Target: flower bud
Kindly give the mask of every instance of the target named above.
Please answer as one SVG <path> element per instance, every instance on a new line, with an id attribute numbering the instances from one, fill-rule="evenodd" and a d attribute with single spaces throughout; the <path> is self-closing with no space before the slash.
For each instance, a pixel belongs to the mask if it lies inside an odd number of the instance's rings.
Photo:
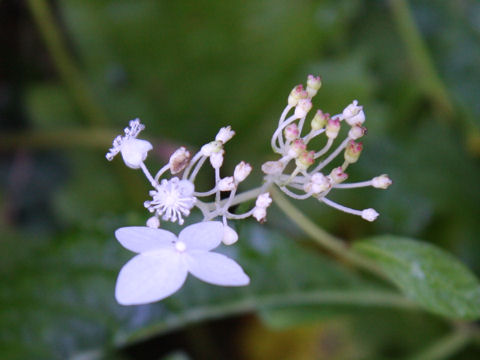
<path id="1" fill-rule="evenodd" d="M 302 99 L 298 101 L 298 103 L 295 108 L 294 116 L 299 119 L 305 117 L 311 109 L 312 107 L 312 103 L 310 99 L 306 98 L 307 99 Z"/>
<path id="2" fill-rule="evenodd" d="M 362 106 L 358 106 L 358 102 L 359 101 L 355 100 L 344 109 L 342 114 L 347 123 L 352 126 L 355 125 L 362 125 L 365 120 L 365 115 L 363 111 L 363 107 Z"/>
<path id="3" fill-rule="evenodd" d="M 362 143 L 356 143 L 355 141 L 351 140 L 348 144 L 346 149 L 344 153 L 344 157 L 347 162 L 351 164 L 357 162 L 363 148 L 363 147 Z"/>
<path id="4" fill-rule="evenodd" d="M 332 170 L 329 176 L 331 180 L 334 184 L 338 184 L 344 181 L 348 178 L 348 174 L 347 174 L 343 171 L 342 167 L 337 167 Z"/>
<path id="5" fill-rule="evenodd" d="M 149 218 L 146 223 L 146 226 L 150 228 L 159 228 L 160 224 L 160 220 L 155 216 L 153 216 Z"/>
<path id="6" fill-rule="evenodd" d="M 188 165 L 191 156 L 189 151 L 187 151 L 185 147 L 181 147 L 175 151 L 171 156 L 169 160 L 170 171 L 172 174 L 176 174 L 182 171 Z"/>
<path id="7" fill-rule="evenodd" d="M 234 174 L 234 178 L 236 183 L 239 183 L 245 180 L 248 176 L 252 170 L 252 169 L 251 165 L 242 161 L 235 167 Z"/>
<path id="8" fill-rule="evenodd" d="M 312 165 L 315 161 L 315 152 L 313 151 L 304 151 L 297 157 L 296 162 L 296 166 L 300 168 L 305 170 Z"/>
<path id="9" fill-rule="evenodd" d="M 293 141 L 288 150 L 288 155 L 294 158 L 295 158 L 301 154 L 302 152 L 306 151 L 306 146 L 303 140 L 301 139 L 297 139 Z"/>
<path id="10" fill-rule="evenodd" d="M 272 202 L 272 198 L 271 200 L 270 195 L 268 192 L 262 194 L 257 197 L 255 205 L 260 208 L 268 208 Z"/>
<path id="11" fill-rule="evenodd" d="M 366 134 L 367 130 L 366 128 L 358 125 L 354 125 L 354 127 L 353 125 L 349 131 L 348 136 L 348 137 L 353 140 L 360 138 Z"/>
<path id="12" fill-rule="evenodd" d="M 289 125 L 284 129 L 285 138 L 289 141 L 291 141 L 299 137 L 299 130 L 297 124 L 294 123 Z"/>
<path id="13" fill-rule="evenodd" d="M 237 242 L 238 240 L 238 235 L 236 231 L 227 225 L 224 225 L 223 230 L 223 235 L 222 242 L 226 245 L 231 245 Z"/>
<path id="14" fill-rule="evenodd" d="M 206 156 L 210 156 L 212 153 L 219 152 L 223 147 L 223 143 L 220 141 L 213 141 L 209 143 L 202 146 L 201 151 L 202 155 Z"/>
<path id="15" fill-rule="evenodd" d="M 304 99 L 308 97 L 308 92 L 303 89 L 303 85 L 300 84 L 293 88 L 293 89 L 289 95 L 288 100 L 288 105 L 292 106 L 296 106 L 298 103 L 299 99 Z"/>
<path id="16" fill-rule="evenodd" d="M 362 211 L 361 217 L 366 220 L 372 222 L 379 216 L 379 213 L 372 208 L 370 208 Z"/>
<path id="17" fill-rule="evenodd" d="M 268 162 L 263 163 L 261 168 L 264 173 L 268 175 L 280 174 L 282 171 L 284 167 L 284 165 L 279 161 L 268 161 Z"/>
<path id="18" fill-rule="evenodd" d="M 150 142 L 134 138 L 130 138 L 123 141 L 121 145 L 120 151 L 123 159 L 126 165 L 131 168 L 136 169 L 140 168 L 142 163 L 146 159 L 148 151 L 150 151 L 153 147 Z"/>
<path id="19" fill-rule="evenodd" d="M 328 121 L 326 127 L 326 136 L 330 139 L 335 139 L 338 135 L 341 126 L 340 121 L 339 119 L 328 119 Z"/>
<path id="20" fill-rule="evenodd" d="M 231 191 L 236 188 L 236 185 L 234 181 L 233 177 L 229 176 L 231 177 L 226 177 L 222 179 L 218 182 L 218 187 L 220 191 Z"/>
<path id="21" fill-rule="evenodd" d="M 385 174 L 383 174 L 372 179 L 372 186 L 376 188 L 385 189 L 386 189 L 392 184 L 392 180 Z"/>
<path id="22" fill-rule="evenodd" d="M 231 126 L 226 126 L 228 127 L 223 127 L 221 128 L 216 136 L 215 140 L 218 141 L 222 142 L 224 144 L 228 141 L 235 135 L 235 131 L 231 130 Z"/>
<path id="23" fill-rule="evenodd" d="M 326 124 L 330 117 L 328 113 L 326 113 L 324 114 L 321 110 L 317 110 L 317 111 L 314 117 L 311 122 L 311 126 L 312 130 L 319 130 L 323 128 Z"/>
<path id="24" fill-rule="evenodd" d="M 266 214 L 267 216 L 266 208 L 259 207 L 255 207 L 253 211 L 252 215 L 258 222 L 262 223 L 266 221 Z"/>
<path id="25" fill-rule="evenodd" d="M 320 88 L 322 84 L 321 81 L 321 77 L 319 76 L 308 75 L 307 84 L 307 92 L 309 97 L 311 98 L 315 96 Z"/>
<path id="26" fill-rule="evenodd" d="M 304 188 L 305 192 L 309 193 L 318 194 L 327 190 L 331 188 L 331 186 L 329 178 L 325 176 L 321 173 L 317 173 L 313 174 L 309 182 L 305 184 Z"/>
<path id="27" fill-rule="evenodd" d="M 221 151 L 215 152 L 210 155 L 210 162 L 213 168 L 217 169 L 221 167 L 223 163 L 223 158 L 224 150 L 222 149 Z"/>

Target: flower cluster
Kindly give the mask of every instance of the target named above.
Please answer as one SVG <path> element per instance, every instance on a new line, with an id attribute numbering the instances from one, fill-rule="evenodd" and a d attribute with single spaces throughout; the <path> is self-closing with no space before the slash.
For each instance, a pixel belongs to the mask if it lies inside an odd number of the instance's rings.
<path id="1" fill-rule="evenodd" d="M 146 222 L 147 227 L 130 227 L 117 230 L 116 236 L 123 246 L 139 254 L 123 267 L 117 280 L 116 297 L 120 304 L 141 304 L 160 300 L 172 294 L 180 288 L 184 282 L 188 272 L 202 280 L 213 284 L 227 286 L 240 286 L 248 284 L 249 279 L 237 263 L 222 255 L 210 252 L 220 244 L 231 245 L 238 241 L 238 234 L 227 222 L 252 217 L 262 223 L 266 221 L 268 208 L 272 202 L 268 189 L 275 184 L 287 195 L 296 199 L 306 199 L 312 197 L 339 210 L 358 215 L 369 221 L 375 220 L 379 214 L 373 209 L 355 210 L 336 203 L 326 198 L 332 189 L 343 189 L 369 186 L 385 189 L 392 183 L 387 175 L 381 175 L 367 181 L 352 183 L 344 183 L 348 176 L 346 172 L 349 165 L 358 161 L 363 147 L 357 140 L 366 134 L 364 108 L 355 100 L 344 109 L 342 113 L 332 116 L 318 109 L 311 119 L 309 129 L 305 131 L 307 117 L 312 108 L 312 99 L 321 87 L 321 78 L 309 75 L 305 89 L 302 84 L 297 86 L 290 93 L 287 106 L 282 113 L 271 140 L 272 149 L 281 157 L 263 164 L 264 182 L 260 187 L 237 195 L 238 186 L 248 177 L 252 170 L 251 165 L 243 161 L 237 164 L 232 175 L 224 176 L 221 171 L 225 154 L 225 145 L 236 134 L 229 126 L 221 128 L 213 140 L 204 145 L 192 156 L 185 147 L 181 147 L 172 154 L 168 162 L 153 176 L 144 163 L 152 146 L 148 141 L 136 138 L 144 128 L 139 119 L 131 120 L 123 135 L 115 138 L 106 158 L 110 161 L 120 152 L 128 168 L 141 169 L 153 188 L 149 193 L 151 199 L 144 202 L 144 206 L 152 215 Z M 182 226 L 194 207 L 198 208 L 203 216 L 203 220 L 182 230 L 178 238 L 171 233 L 160 229 L 161 221 L 177 222 Z M 198 191 L 194 184 L 200 170 L 208 164 L 212 167 L 214 183 L 210 190 Z M 240 214 L 230 211 L 235 205 L 256 199 L 255 204 L 250 210 Z M 345 138 L 332 150 L 335 141 L 340 134 L 342 125 L 348 129 Z M 312 140 L 324 137 L 324 146 L 319 149 L 312 149 Z M 326 169 L 343 151 L 343 164 Z"/>
<path id="2" fill-rule="evenodd" d="M 343 183 L 348 177 L 346 171 L 349 165 L 357 162 L 364 146 L 356 141 L 366 134 L 366 129 L 363 125 L 365 121 L 365 113 L 356 99 L 344 109 L 342 113 L 331 116 L 319 109 L 312 116 L 309 127 L 305 124 L 308 115 L 312 108 L 312 100 L 321 86 L 321 78 L 309 75 L 306 88 L 301 85 L 294 87 L 288 98 L 288 103 L 281 115 L 276 129 L 271 139 L 271 145 L 275 153 L 281 155 L 279 160 L 266 162 L 262 166 L 266 181 L 275 184 L 287 195 L 296 199 L 305 199 L 313 197 L 326 204 L 339 210 L 361 216 L 364 220 L 373 221 L 377 218 L 378 214 L 374 209 L 355 210 L 336 203 L 326 198 L 332 189 L 343 189 L 370 186 L 377 188 L 386 189 L 392 182 L 387 175 L 382 175 L 367 181 L 352 183 Z M 319 149 L 309 148 L 312 140 L 319 137 L 324 137 L 324 146 Z M 348 128 L 345 138 L 332 150 L 334 144 L 341 131 L 342 124 Z M 341 164 L 326 171 L 327 167 L 343 152 L 343 160 Z"/>

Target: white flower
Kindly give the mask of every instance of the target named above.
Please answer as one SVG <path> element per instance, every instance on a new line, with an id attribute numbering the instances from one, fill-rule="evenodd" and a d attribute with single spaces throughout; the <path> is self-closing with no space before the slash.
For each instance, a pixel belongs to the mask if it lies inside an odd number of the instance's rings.
<path id="1" fill-rule="evenodd" d="M 224 233 L 224 225 L 220 222 L 211 221 L 191 225 L 182 230 L 178 237 L 166 230 L 143 227 L 126 227 L 118 229 L 115 234 L 119 242 L 126 248 L 139 254 L 123 266 L 119 274 L 116 285 L 115 296 L 118 302 L 123 305 L 137 305 L 155 302 L 170 296 L 181 288 L 189 272 L 201 280 L 215 285 L 226 286 L 241 286 L 248 285 L 250 280 L 241 267 L 233 260 L 221 254 L 209 251 L 214 249 L 221 243 Z"/>
<path id="2" fill-rule="evenodd" d="M 331 184 L 329 178 L 325 176 L 321 173 L 314 173 L 310 179 L 310 181 L 305 184 L 304 189 L 307 193 L 309 193 L 318 194 L 327 190 L 331 188 Z"/>
<path id="3" fill-rule="evenodd" d="M 224 231 L 222 241 L 225 245 L 231 245 L 237 242 L 238 240 L 238 235 L 236 231 L 227 225 L 224 225 Z"/>
<path id="4" fill-rule="evenodd" d="M 267 216 L 266 208 L 256 206 L 253 210 L 252 216 L 259 222 L 262 223 L 266 221 L 266 214 Z"/>
<path id="5" fill-rule="evenodd" d="M 150 191 L 153 201 L 145 201 L 144 205 L 151 213 L 156 212 L 163 220 L 175 222 L 178 220 L 178 224 L 182 225 L 184 221 L 182 215 L 187 217 L 190 213 L 190 209 L 194 206 L 197 198 L 193 196 L 194 186 L 189 180 L 180 180 L 176 177 L 169 180 L 165 179 L 157 186 L 155 190 Z"/>
<path id="6" fill-rule="evenodd" d="M 370 208 L 362 211 L 361 216 L 364 219 L 368 221 L 373 222 L 379 215 L 379 213 L 373 209 L 371 208 Z"/>
<path id="7" fill-rule="evenodd" d="M 222 149 L 221 151 L 215 152 L 210 155 L 210 162 L 213 168 L 218 169 L 222 166 L 224 158 L 224 150 Z"/>
<path id="8" fill-rule="evenodd" d="M 262 208 L 268 208 L 272 202 L 272 198 L 271 200 L 270 195 L 267 191 L 267 193 L 264 193 L 258 196 L 256 202 L 255 206 Z"/>
<path id="9" fill-rule="evenodd" d="M 266 174 L 269 175 L 273 175 L 280 174 L 284 168 L 284 164 L 281 163 L 283 162 L 277 161 L 266 161 L 261 167 L 262 171 Z"/>
<path id="10" fill-rule="evenodd" d="M 365 115 L 362 106 L 358 106 L 358 102 L 359 101 L 355 100 L 344 109 L 342 114 L 347 123 L 352 126 L 357 125 L 362 125 L 365 120 Z"/>
<path id="11" fill-rule="evenodd" d="M 386 189 L 392 184 L 392 180 L 385 174 L 383 174 L 372 179 L 372 186 L 376 188 L 385 189 Z"/>
<path id="12" fill-rule="evenodd" d="M 218 189 L 221 191 L 231 191 L 236 188 L 236 185 L 233 177 L 229 176 L 231 177 L 226 177 L 222 179 L 218 182 Z"/>
<path id="13" fill-rule="evenodd" d="M 228 127 L 223 127 L 221 128 L 216 136 L 215 140 L 218 141 L 220 141 L 225 144 L 228 141 L 235 135 L 235 131 L 231 130 L 231 126 L 226 126 Z"/>
<path id="14" fill-rule="evenodd" d="M 247 176 L 251 173 L 252 169 L 251 165 L 242 161 L 235 167 L 234 174 L 234 178 L 237 183 L 239 183 L 245 180 Z"/>
<path id="15" fill-rule="evenodd" d="M 125 135 L 116 137 L 113 142 L 112 147 L 106 155 L 107 160 L 111 161 L 119 152 L 121 152 L 123 160 L 128 167 L 136 169 L 140 167 L 143 162 L 146 158 L 148 152 L 153 148 L 150 142 L 145 140 L 135 139 L 138 135 L 145 127 L 138 118 L 129 122 L 129 127 L 124 129 Z"/>

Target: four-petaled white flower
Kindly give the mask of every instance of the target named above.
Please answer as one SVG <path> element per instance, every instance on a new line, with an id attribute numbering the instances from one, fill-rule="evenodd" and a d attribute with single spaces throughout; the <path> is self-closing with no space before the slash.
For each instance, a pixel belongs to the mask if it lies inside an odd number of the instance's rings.
<path id="1" fill-rule="evenodd" d="M 171 295 L 180 289 L 185 281 L 188 273 L 207 283 L 223 286 L 241 286 L 248 285 L 250 280 L 241 267 L 233 260 L 224 255 L 212 252 L 221 242 L 224 235 L 224 227 L 221 222 L 213 221 L 207 221 L 188 226 L 181 231 L 178 237 L 169 231 L 144 227 L 126 227 L 118 229 L 115 233 L 117 239 L 125 248 L 139 254 L 130 260 L 121 270 L 117 280 L 115 294 L 117 301 L 123 305 L 139 305 L 158 301 Z"/>
<path id="2" fill-rule="evenodd" d="M 183 216 L 188 216 L 196 201 L 196 197 L 193 196 L 194 186 L 189 180 L 180 180 L 176 177 L 169 180 L 163 179 L 160 184 L 155 189 L 149 192 L 153 199 L 152 201 L 145 201 L 144 206 L 151 212 L 161 216 L 163 220 L 175 222 L 177 221 L 181 225 L 184 223 Z"/>
<path id="3" fill-rule="evenodd" d="M 124 129 L 125 135 L 123 136 L 120 135 L 115 138 L 111 147 L 106 155 L 106 159 L 110 161 L 120 152 L 125 163 L 129 168 L 138 169 L 146 158 L 148 152 L 153 148 L 150 142 L 136 138 L 138 135 L 145 127 L 138 118 L 129 122 L 129 127 Z"/>

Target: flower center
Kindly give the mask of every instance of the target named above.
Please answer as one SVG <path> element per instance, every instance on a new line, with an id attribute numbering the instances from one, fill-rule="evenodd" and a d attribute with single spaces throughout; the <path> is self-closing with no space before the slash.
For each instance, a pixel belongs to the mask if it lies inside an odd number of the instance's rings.
<path id="1" fill-rule="evenodd" d="M 175 248 L 177 251 L 182 253 L 183 252 L 186 250 L 186 245 L 185 243 L 181 241 L 177 241 L 175 244 Z"/>

